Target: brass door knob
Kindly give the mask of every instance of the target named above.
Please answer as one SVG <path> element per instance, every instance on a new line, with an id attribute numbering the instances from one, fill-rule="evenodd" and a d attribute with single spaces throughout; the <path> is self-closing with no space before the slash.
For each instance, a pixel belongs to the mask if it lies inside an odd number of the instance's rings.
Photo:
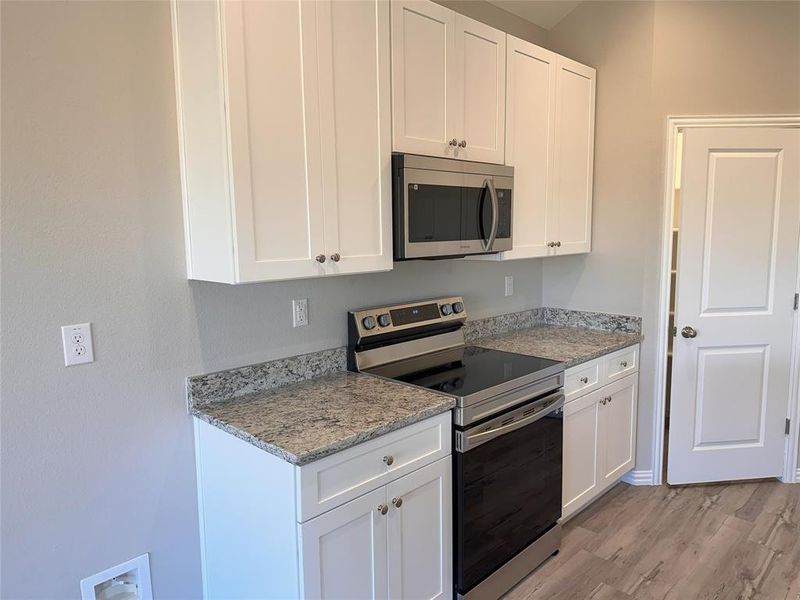
<path id="1" fill-rule="evenodd" d="M 684 326 L 681 331 L 681 335 L 685 338 L 694 338 L 697 336 L 697 332 L 693 327 L 689 326 Z"/>

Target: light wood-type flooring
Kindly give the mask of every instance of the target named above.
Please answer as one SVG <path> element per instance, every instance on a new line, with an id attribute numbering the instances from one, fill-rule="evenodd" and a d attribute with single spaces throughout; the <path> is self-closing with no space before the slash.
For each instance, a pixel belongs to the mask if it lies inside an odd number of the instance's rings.
<path id="1" fill-rule="evenodd" d="M 677 487 L 636 487 L 620 484 L 591 506 L 565 524 L 561 551 L 507 594 L 505 600 L 584 600 L 667 599 L 671 600 L 716 599 L 800 600 L 800 486 L 768 481 L 763 482 Z"/>

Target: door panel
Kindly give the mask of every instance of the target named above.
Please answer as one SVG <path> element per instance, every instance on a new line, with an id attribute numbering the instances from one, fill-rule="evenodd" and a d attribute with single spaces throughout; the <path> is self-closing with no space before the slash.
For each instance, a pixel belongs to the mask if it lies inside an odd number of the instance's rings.
<path id="1" fill-rule="evenodd" d="M 324 270 L 313 260 L 316 254 L 323 252 L 323 217 L 318 154 L 312 150 L 319 145 L 318 98 L 316 76 L 316 31 L 313 5 L 296 2 L 227 2 L 223 5 L 230 128 L 236 232 L 238 241 L 238 282 L 323 275 Z"/>
<path id="2" fill-rule="evenodd" d="M 558 57 L 556 104 L 555 155 L 555 178 L 551 203 L 551 227 L 556 232 L 557 254 L 567 254 L 589 252 L 591 248 L 591 217 L 592 195 L 595 96 L 595 70 L 565 58 Z"/>
<path id="3" fill-rule="evenodd" d="M 451 105 L 453 127 L 448 130 L 467 146 L 456 148 L 455 157 L 461 159 L 502 164 L 504 160 L 505 144 L 505 107 L 506 37 L 505 33 L 462 15 L 456 14 L 455 62 L 453 83 L 456 94 Z"/>
<path id="4" fill-rule="evenodd" d="M 677 293 L 671 403 L 668 479 L 671 484 L 781 476 L 784 462 L 784 425 L 789 394 L 794 292 L 796 288 L 800 223 L 800 130 L 758 127 L 693 129 L 684 132 Z M 696 337 L 683 337 L 680 331 L 687 325 L 695 329 Z"/>
<path id="5" fill-rule="evenodd" d="M 447 143 L 456 133 L 452 131 L 451 96 L 453 92 L 452 72 L 453 68 L 455 15 L 452 11 L 432 2 L 415 0 L 393 0 L 391 4 L 392 54 L 392 95 L 393 151 L 438 156 L 453 156 L 453 147 Z"/>
<path id="6" fill-rule="evenodd" d="M 390 509 L 388 525 L 389 598 L 400 600 L 406 598 L 419 600 L 449 597 L 452 591 L 452 458 L 449 456 L 388 484 L 387 493 Z M 398 508 L 392 499 L 398 499 L 401 503 Z"/>
<path id="7" fill-rule="evenodd" d="M 506 140 L 506 163 L 515 167 L 514 191 L 513 250 L 503 253 L 502 258 L 508 259 L 544 256 L 548 254 L 547 242 L 552 239 L 547 220 L 547 205 L 552 176 L 555 111 L 556 65 L 557 57 L 554 53 L 508 35 L 507 66 L 508 70 Z"/>
<path id="8" fill-rule="evenodd" d="M 378 511 L 377 507 L 386 502 L 386 488 L 380 488 L 299 525 L 302 548 L 302 564 L 303 598 L 348 600 L 386 598 L 387 580 L 387 517 Z"/>
<path id="9" fill-rule="evenodd" d="M 593 496 L 598 487 L 599 409 L 599 401 L 603 396 L 603 390 L 599 390 L 567 403 L 564 409 L 563 489 L 563 517 L 567 517 L 573 513 Z"/>
<path id="10" fill-rule="evenodd" d="M 324 187 L 326 272 L 331 275 L 391 269 L 390 101 L 389 4 L 379 0 L 338 0 L 316 3 L 319 56 L 321 61 L 319 75 Z"/>
<path id="11" fill-rule="evenodd" d="M 611 384 L 599 390 L 606 402 L 600 406 L 601 440 L 600 444 L 603 450 L 601 475 L 604 485 L 610 484 L 634 467 L 635 456 L 636 422 L 638 383 L 638 374 L 634 374 Z"/>

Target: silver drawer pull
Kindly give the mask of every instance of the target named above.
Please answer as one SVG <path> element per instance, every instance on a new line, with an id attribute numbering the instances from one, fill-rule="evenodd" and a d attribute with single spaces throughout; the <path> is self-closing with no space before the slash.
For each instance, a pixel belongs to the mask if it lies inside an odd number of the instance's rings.
<path id="1" fill-rule="evenodd" d="M 402 498 L 393 498 L 392 500 L 392 504 L 397 508 L 399 508 L 402 506 L 403 502 Z"/>
<path id="2" fill-rule="evenodd" d="M 581 377 L 579 381 L 584 384 L 587 384 L 589 380 L 588 381 L 588 377 Z"/>
<path id="3" fill-rule="evenodd" d="M 386 515 L 388 512 L 388 506 L 384 505 L 385 504 L 382 504 L 378 505 L 377 510 L 381 515 Z"/>
<path id="4" fill-rule="evenodd" d="M 626 368 L 628 366 L 628 362 L 626 361 L 622 361 L 621 360 L 620 365 L 622 368 Z"/>
<path id="5" fill-rule="evenodd" d="M 391 466 L 393 464 L 394 460 L 393 456 L 389 455 L 383 457 L 383 461 L 387 466 Z"/>

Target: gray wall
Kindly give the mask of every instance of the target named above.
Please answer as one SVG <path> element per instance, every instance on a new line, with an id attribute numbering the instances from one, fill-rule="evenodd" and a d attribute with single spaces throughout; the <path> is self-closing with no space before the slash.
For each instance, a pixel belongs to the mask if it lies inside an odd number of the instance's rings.
<path id="1" fill-rule="evenodd" d="M 2 2 L 2 15 L 2 125 L 2 245 L 0 454 L 2 458 L 0 521 L 3 548 L 0 598 L 76 598 L 79 579 L 147 551 L 151 552 L 154 590 L 157 599 L 200 597 L 199 549 L 191 420 L 184 410 L 184 378 L 188 375 L 344 344 L 346 308 L 446 294 L 464 294 L 472 316 L 498 314 L 540 305 L 541 262 L 527 261 L 505 264 L 456 261 L 401 263 L 392 273 L 236 287 L 185 280 L 169 7 L 166 2 Z M 59 325 L 92 321 L 97 362 L 67 369 L 63 365 Z M 292 330 L 290 298 L 309 297 L 310 326 Z M 503 297 L 504 275 L 515 275 L 515 296 Z"/>
<path id="2" fill-rule="evenodd" d="M 646 338 L 642 348 L 637 469 L 649 469 L 651 459 L 655 350 L 658 322 L 657 314 L 666 116 L 675 115 L 775 114 L 800 112 L 800 2 L 609 2 L 595 1 L 582 4 L 548 33 L 549 47 L 598 68 L 594 191 L 593 252 L 586 256 L 551 259 L 543 263 L 543 305 L 641 314 Z"/>

